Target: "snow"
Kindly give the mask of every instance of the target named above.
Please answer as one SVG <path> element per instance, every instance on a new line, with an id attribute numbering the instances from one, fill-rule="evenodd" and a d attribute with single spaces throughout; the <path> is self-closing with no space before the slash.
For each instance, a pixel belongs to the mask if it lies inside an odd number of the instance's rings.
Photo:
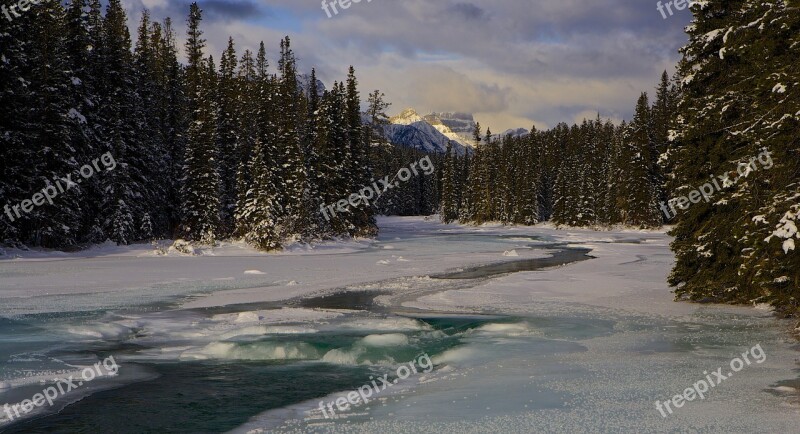
<path id="1" fill-rule="evenodd" d="M 542 227 L 532 230 L 485 225 L 470 231 L 521 236 L 527 232 L 590 248 L 597 259 L 547 271 L 515 274 L 494 279 L 477 286 L 440 292 L 404 302 L 402 307 L 440 312 L 493 311 L 557 320 L 578 314 L 577 325 L 595 318 L 612 319 L 617 324 L 609 329 L 596 325 L 579 332 L 581 338 L 537 320 L 487 324 L 471 332 L 468 345 L 449 350 L 433 358 L 438 369 L 400 393 L 392 393 L 383 403 L 371 407 L 365 416 L 352 415 L 340 423 L 325 423 L 313 412 L 318 402 L 292 407 L 296 419 L 281 426 L 270 423 L 279 413 L 266 412 L 233 432 L 304 432 L 303 426 L 315 427 L 315 432 L 337 432 L 346 425 L 348 432 L 530 432 L 533 426 L 537 432 L 583 432 L 601 422 L 604 430 L 615 432 L 690 431 L 708 429 L 728 432 L 773 429 L 792 430 L 798 422 L 800 406 L 762 391 L 778 381 L 796 377 L 791 371 L 796 354 L 780 325 L 774 324 L 769 310 L 676 303 L 664 282 L 674 260 L 668 249 L 670 238 L 660 232 L 625 230 L 601 233 L 579 230 L 560 232 Z M 760 340 L 770 357 L 764 365 L 750 368 L 706 400 L 694 402 L 664 421 L 652 405 L 656 399 L 665 400 L 689 386 L 693 380 Z M 535 357 L 543 338 L 563 340 L 563 347 L 553 355 Z M 338 362 L 352 361 L 352 354 L 329 355 Z M 748 330 L 736 338 L 728 335 L 738 327 Z M 783 388 L 772 388 L 796 397 L 796 392 Z"/>
<path id="2" fill-rule="evenodd" d="M 461 136 L 451 130 L 450 128 L 443 124 L 433 124 L 432 126 L 443 135 L 449 139 L 456 142 L 460 143 L 463 145 L 465 145 Z"/>
<path id="3" fill-rule="evenodd" d="M 70 118 L 78 120 L 81 124 L 86 124 L 87 121 L 85 117 L 79 112 L 74 108 L 71 108 L 67 114 Z"/>
<path id="4" fill-rule="evenodd" d="M 414 109 L 408 108 L 398 115 L 390 119 L 390 124 L 384 126 L 384 131 L 388 140 L 394 144 L 441 154 L 445 153 L 448 143 L 453 142 L 453 152 L 459 155 L 463 155 L 467 152 L 467 148 L 473 145 L 470 140 L 466 140 L 464 136 L 455 132 L 449 127 L 435 114 L 421 117 Z"/>
<path id="5" fill-rule="evenodd" d="M 791 251 L 795 250 L 795 241 L 792 239 L 787 239 L 783 244 L 782 249 L 783 247 L 784 252 L 787 254 Z"/>
<path id="6" fill-rule="evenodd" d="M 390 119 L 391 123 L 398 125 L 411 125 L 415 123 L 424 121 L 422 117 L 412 108 L 409 108 L 404 110 L 398 115 Z"/>
<path id="7" fill-rule="evenodd" d="M 381 347 L 386 346 L 404 345 L 408 344 L 409 340 L 407 336 L 403 334 L 386 334 L 382 335 L 370 335 L 363 338 L 362 342 L 364 345 Z"/>
<path id="8" fill-rule="evenodd" d="M 388 356 L 368 355 L 368 350 L 404 346 L 421 335 L 441 333 L 416 317 L 481 314 L 486 322 L 458 335 L 463 345 L 432 355 L 437 370 L 409 380 L 344 420 L 328 421 L 313 412 L 320 399 L 255 416 L 234 432 L 576 432 L 592 430 L 610 432 L 793 432 L 800 420 L 796 388 L 779 383 L 797 377 L 793 370 L 797 353 L 783 323 L 773 318 L 770 309 L 676 303 L 665 281 L 675 260 L 668 247 L 672 239 L 663 232 L 620 228 L 602 232 L 579 229 L 560 231 L 547 224 L 531 228 L 487 224 L 477 227 L 446 225 L 420 218 L 379 218 L 382 234 L 378 240 L 338 241 L 308 246 L 295 245 L 281 254 L 262 254 L 237 243 L 195 247 L 196 255 L 174 253 L 159 255 L 153 245 L 117 246 L 105 244 L 81 253 L 11 250 L 0 264 L 0 317 L 41 312 L 73 312 L 124 307 L 131 311 L 108 319 L 46 330 L 66 342 L 123 340 L 132 334 L 143 349 L 132 361 L 249 361 L 265 363 L 293 360 L 344 365 L 393 366 L 397 361 Z M 504 275 L 467 282 L 436 279 L 429 276 L 479 265 L 549 256 L 555 244 L 590 248 L 593 259 L 553 269 Z M 749 366 L 703 400 L 690 403 L 665 420 L 655 410 L 655 399 L 666 400 L 755 344 L 761 344 L 768 356 L 765 364 Z M 350 311 L 296 307 L 268 310 L 233 304 L 272 302 L 303 296 L 327 295 L 341 289 L 387 292 L 375 301 L 398 315 L 354 315 Z M 325 350 L 304 344 L 301 337 L 343 331 L 359 333 L 352 345 Z M 164 300 L 176 306 L 155 316 L 133 308 Z M 0 395 L 25 378 L 0 369 Z M 205 315 L 203 308 L 230 306 L 221 313 Z M 280 340 L 262 342 L 254 338 L 267 335 L 281 336 Z M 43 369 L 31 375 L 43 375 L 55 369 Z"/>
<path id="9" fill-rule="evenodd" d="M 704 39 L 706 43 L 712 42 L 714 40 L 723 32 L 723 29 L 716 29 L 714 30 L 709 32 L 704 35 L 703 36 L 703 40 Z"/>
<path id="10" fill-rule="evenodd" d="M 732 32 L 733 34 L 734 28 L 732 27 L 730 28 L 729 28 L 723 37 L 723 43 L 727 43 L 729 37 Z"/>
<path id="11" fill-rule="evenodd" d="M 797 211 L 788 211 L 781 220 L 776 229 L 770 236 L 765 239 L 765 242 L 770 242 L 773 237 L 777 237 L 785 240 L 782 246 L 783 250 L 787 254 L 791 251 L 795 250 L 795 242 L 793 238 L 796 237 L 800 240 L 800 231 L 798 231 L 797 224 L 796 222 L 799 216 Z M 796 206 L 792 208 L 800 209 L 800 207 Z"/>

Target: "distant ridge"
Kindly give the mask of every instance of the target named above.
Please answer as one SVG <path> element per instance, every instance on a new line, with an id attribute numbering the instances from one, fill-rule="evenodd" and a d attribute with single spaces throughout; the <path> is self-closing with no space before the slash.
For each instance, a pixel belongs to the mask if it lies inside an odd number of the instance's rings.
<path id="1" fill-rule="evenodd" d="M 442 154 L 446 153 L 448 143 L 452 143 L 453 151 L 459 155 L 464 155 L 470 152 L 473 146 L 472 142 L 469 138 L 474 130 L 474 122 L 470 114 L 461 114 L 457 116 L 441 116 L 435 113 L 422 117 L 414 108 L 408 108 L 390 119 L 390 124 L 384 126 L 384 133 L 387 140 L 394 145 L 407 147 L 428 152 Z M 448 123 L 455 126 L 459 131 L 466 131 L 472 125 L 469 135 L 452 130 Z"/>

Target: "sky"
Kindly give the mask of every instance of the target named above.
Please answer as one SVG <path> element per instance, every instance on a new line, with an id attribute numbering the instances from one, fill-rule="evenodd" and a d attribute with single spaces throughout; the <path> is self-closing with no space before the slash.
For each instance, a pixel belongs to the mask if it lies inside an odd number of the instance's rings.
<path id="1" fill-rule="evenodd" d="M 208 43 L 207 52 L 218 60 L 231 35 L 240 54 L 247 48 L 255 50 L 263 39 L 270 57 L 275 59 L 281 37 L 289 35 L 302 73 L 316 68 L 319 78 L 329 87 L 335 81 L 345 78 L 349 65 L 355 66 L 363 100 L 371 90 L 380 89 L 391 104 L 390 115 L 411 107 L 423 114 L 435 111 L 472 112 L 480 123 L 498 133 L 511 128 L 550 128 L 561 122 L 574 123 L 597 115 L 617 121 L 630 118 L 641 91 L 652 95 L 664 69 L 671 73 L 680 57 L 678 50 L 687 41 L 683 29 L 692 19 L 688 8 L 665 18 L 652 0 L 362 0 L 346 9 L 329 7 L 327 14 L 320 0 L 209 0 L 198 2 L 204 12 L 203 30 Z M 179 42 L 182 46 L 190 0 L 123 0 L 134 30 L 145 7 L 156 20 L 171 16 L 179 33 Z"/>

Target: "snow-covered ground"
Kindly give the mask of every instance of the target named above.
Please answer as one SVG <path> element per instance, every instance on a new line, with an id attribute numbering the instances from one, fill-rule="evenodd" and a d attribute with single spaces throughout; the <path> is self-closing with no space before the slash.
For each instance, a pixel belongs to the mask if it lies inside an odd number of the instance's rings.
<path id="1" fill-rule="evenodd" d="M 382 218 L 380 239 L 294 247 L 281 254 L 263 254 L 236 243 L 187 255 L 157 251 L 148 245 L 128 247 L 102 246 L 79 254 L 9 251 L 0 263 L 0 316 L 12 321 L 34 315 L 71 315 L 69 320 L 50 321 L 30 336 L 18 331 L 4 339 L 0 332 L 0 404 L 43 375 L 69 371 L 69 367 L 46 357 L 21 357 L 26 351 L 44 355 L 54 347 L 47 339 L 84 347 L 112 341 L 138 345 L 119 357 L 123 381 L 125 364 L 208 362 L 218 363 L 307 361 L 343 366 L 369 366 L 386 372 L 414 350 L 430 352 L 437 370 L 404 381 L 372 403 L 336 420 L 325 419 L 316 406 L 342 395 L 320 389 L 319 398 L 253 414 L 236 432 L 642 432 L 715 432 L 790 431 L 800 425 L 797 370 L 798 346 L 789 334 L 790 323 L 775 320 L 767 309 L 676 303 L 665 282 L 673 261 L 664 232 L 625 230 L 603 232 L 489 225 L 477 228 L 442 224 L 420 218 Z M 436 275 L 477 265 L 547 257 L 563 245 L 590 249 L 593 259 L 556 268 L 466 280 L 435 279 Z M 654 403 L 670 399 L 720 367 L 729 372 L 730 361 L 760 343 L 767 361 L 748 366 L 712 390 L 705 399 L 687 403 L 664 419 Z M 296 305 L 277 309 L 268 304 L 303 296 L 332 294 L 341 290 L 378 292 L 374 313 Z M 436 326 L 451 317 L 476 323 L 460 328 Z M 114 315 L 76 320 L 76 314 L 109 310 Z M 321 346 L 319 339 L 347 335 L 347 340 Z"/>

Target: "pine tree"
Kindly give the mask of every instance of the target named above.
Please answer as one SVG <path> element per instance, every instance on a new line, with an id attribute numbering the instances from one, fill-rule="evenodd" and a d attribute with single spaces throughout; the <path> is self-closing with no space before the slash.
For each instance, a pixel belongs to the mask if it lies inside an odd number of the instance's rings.
<path id="1" fill-rule="evenodd" d="M 0 35 L 0 50 L 5 59 L 0 65 L 0 105 L 14 116 L 0 116 L 0 203 L 9 207 L 0 217 L 0 244 L 17 246 L 27 241 L 29 226 L 27 216 L 18 217 L 10 207 L 21 202 L 37 185 L 37 171 L 29 169 L 36 161 L 35 156 L 39 151 L 30 147 L 37 116 L 30 89 L 31 51 L 34 43 L 32 14 L 27 14 L 5 25 Z"/>
<path id="2" fill-rule="evenodd" d="M 514 167 L 507 167 L 510 176 L 509 181 L 517 183 L 514 189 L 516 201 L 513 222 L 518 224 L 533 225 L 539 222 L 539 198 L 541 171 L 541 165 L 538 156 L 537 149 L 540 145 L 538 134 L 534 125 L 528 136 L 521 140 L 520 148 L 518 154 L 518 166 L 521 170 L 519 174 L 515 174 Z"/>
<path id="3" fill-rule="evenodd" d="M 629 225 L 645 227 L 659 227 L 661 222 L 656 202 L 657 195 L 651 170 L 653 159 L 649 156 L 653 148 L 650 133 L 650 109 L 647 94 L 643 92 L 638 101 L 636 111 L 627 133 L 623 139 L 623 144 L 620 156 L 622 160 L 620 166 L 624 172 L 624 178 L 620 178 L 620 190 L 623 199 L 621 206 L 622 223 Z"/>
<path id="4" fill-rule="evenodd" d="M 110 239 L 120 244 L 127 244 L 139 240 L 137 226 L 127 222 L 133 222 L 154 206 L 152 179 L 150 172 L 154 164 L 150 159 L 153 155 L 153 143 L 150 136 L 142 133 L 145 129 L 147 115 L 137 89 L 136 68 L 131 50 L 131 39 L 124 10 L 119 0 L 111 0 L 108 5 L 102 25 L 102 42 L 98 56 L 98 60 L 104 71 L 102 79 L 97 82 L 98 92 L 103 109 L 100 115 L 101 127 L 97 129 L 101 140 L 107 147 L 103 152 L 110 152 L 119 163 L 115 170 L 93 180 L 100 183 L 103 190 L 101 226 Z M 147 82 L 145 78 L 138 83 Z"/>
<path id="5" fill-rule="evenodd" d="M 182 195 L 183 231 L 188 239 L 212 244 L 219 234 L 219 176 L 217 164 L 216 134 L 215 73 L 213 61 L 203 61 L 203 50 L 205 43 L 199 26 L 202 19 L 202 12 L 196 3 L 192 3 L 190 10 L 188 36 L 186 46 L 188 61 L 186 75 L 188 102 L 193 111 L 187 137 L 184 172 L 185 176 Z"/>
<path id="6" fill-rule="evenodd" d="M 452 142 L 448 142 L 442 170 L 442 197 L 440 215 L 441 221 L 446 224 L 450 224 L 458 218 L 455 200 L 455 178 Z"/>
<path id="7" fill-rule="evenodd" d="M 372 145 L 382 145 L 387 144 L 382 128 L 390 123 L 386 110 L 391 106 L 391 103 L 385 101 L 385 95 L 378 90 L 374 90 L 369 96 L 367 102 L 368 108 L 366 114 L 370 128 L 369 130 L 370 134 L 369 143 Z"/>
<path id="8" fill-rule="evenodd" d="M 552 219 L 555 198 L 554 193 L 557 174 L 557 167 L 556 160 L 560 154 L 556 149 L 556 145 L 553 131 L 537 133 L 539 146 L 536 155 L 540 165 L 540 172 L 538 193 L 539 201 L 539 217 L 540 221 L 548 221 Z"/>
<path id="9" fill-rule="evenodd" d="M 281 228 L 278 218 L 280 214 L 279 193 L 270 159 L 266 153 L 265 148 L 258 139 L 254 148 L 250 171 L 253 177 L 251 189 L 253 193 L 249 202 L 244 205 L 246 218 L 252 225 L 245 235 L 245 240 L 256 248 L 266 251 L 273 251 L 281 248 L 280 237 Z"/>
<path id="10" fill-rule="evenodd" d="M 137 41 L 134 52 L 134 76 L 135 90 L 130 94 L 134 102 L 132 119 L 138 123 L 136 132 L 138 137 L 133 158 L 128 160 L 133 166 L 132 170 L 142 179 L 138 184 L 142 185 L 140 204 L 136 211 L 139 228 L 151 227 L 150 233 L 139 233 L 137 239 L 150 240 L 155 232 L 162 236 L 169 235 L 170 225 L 167 215 L 169 214 L 170 156 L 167 131 L 163 126 L 163 120 L 168 117 L 167 93 L 163 84 L 165 68 L 160 57 L 164 49 L 162 43 L 161 26 L 150 22 L 149 12 L 144 10 L 139 28 Z M 154 224 L 151 215 L 160 216 Z"/>
<path id="11" fill-rule="evenodd" d="M 237 65 L 237 57 L 233 39 L 229 38 L 228 45 L 222 56 L 220 64 L 218 97 L 219 105 L 217 132 L 217 147 L 220 156 L 219 163 L 219 171 L 221 182 L 220 200 L 221 216 L 221 233 L 227 235 L 233 233 L 237 194 L 237 171 L 240 163 L 237 145 L 240 141 L 239 136 L 240 129 L 238 123 L 241 115 L 239 109 L 239 84 L 236 77 Z"/>
<path id="12" fill-rule="evenodd" d="M 305 102 L 306 109 L 302 143 L 302 154 L 304 158 L 306 177 L 306 184 L 304 188 L 304 207 L 309 213 L 308 220 L 304 229 L 303 237 L 307 239 L 316 238 L 325 238 L 327 234 L 326 223 L 320 209 L 325 205 L 321 190 L 321 186 L 325 181 L 321 155 L 324 150 L 322 107 L 320 91 L 315 69 L 312 69 L 306 89 Z"/>
<path id="13" fill-rule="evenodd" d="M 676 196 L 688 195 L 688 190 L 718 179 L 722 173 L 738 182 L 727 182 L 709 203 L 702 201 L 680 212 L 673 245 L 677 261 L 670 280 L 679 296 L 695 299 L 709 298 L 729 302 L 771 302 L 787 313 L 797 312 L 800 283 L 794 270 L 800 261 L 795 247 L 798 186 L 797 181 L 798 123 L 797 82 L 800 75 L 797 65 L 799 19 L 796 6 L 784 1 L 768 3 L 737 1 L 711 3 L 702 8 L 694 7 L 695 21 L 687 30 L 690 42 L 682 49 L 684 57 L 680 64 L 681 88 L 678 131 L 670 150 L 675 166 Z M 769 170 L 749 170 L 753 157 L 761 156 L 765 162 L 770 162 L 763 150 L 768 150 L 775 166 Z"/>
<path id="14" fill-rule="evenodd" d="M 460 221 L 479 224 L 484 222 L 480 220 L 480 211 L 483 201 L 482 189 L 484 188 L 484 161 L 485 147 L 479 144 L 482 140 L 480 123 L 477 123 L 473 134 L 473 142 L 478 145 L 474 154 L 468 161 L 468 179 L 466 184 L 467 190 L 463 206 L 463 212 Z"/>
<path id="15" fill-rule="evenodd" d="M 554 134 L 557 148 L 564 154 L 563 162 L 558 166 L 554 190 L 553 221 L 556 225 L 579 226 L 581 216 L 579 198 L 580 194 L 582 170 L 582 161 L 577 141 L 579 134 L 578 127 L 574 125 L 571 129 L 567 125 L 562 123 L 557 126 Z"/>
<path id="16" fill-rule="evenodd" d="M 303 236 L 304 228 L 309 226 L 311 222 L 311 213 L 317 211 L 308 209 L 307 182 L 308 176 L 301 151 L 300 134 L 300 116 L 304 115 L 301 108 L 295 57 L 290 44 L 290 40 L 288 36 L 281 41 L 281 54 L 278 67 L 280 72 L 278 102 L 280 108 L 276 114 L 278 150 L 281 155 L 282 164 L 285 169 L 282 174 L 281 204 L 284 208 L 285 230 L 284 236 Z"/>
<path id="17" fill-rule="evenodd" d="M 155 72 L 157 79 L 156 105 L 153 109 L 156 114 L 159 132 L 155 135 L 163 142 L 159 145 L 164 159 L 157 175 L 164 192 L 164 214 L 155 216 L 154 228 L 159 235 L 172 237 L 179 232 L 178 228 L 181 222 L 181 196 L 186 139 L 186 131 L 188 127 L 188 112 L 185 86 L 183 80 L 183 68 L 177 58 L 177 47 L 171 21 L 168 17 L 161 26 L 154 22 L 151 34 L 151 44 L 156 57 Z"/>
<path id="18" fill-rule="evenodd" d="M 24 20 L 36 18 L 32 25 L 32 40 L 26 51 L 30 69 L 28 85 L 32 133 L 24 143 L 34 151 L 25 153 L 30 159 L 22 164 L 20 180 L 26 195 L 43 188 L 58 178 L 76 174 L 81 164 L 72 145 L 81 120 L 71 106 L 72 76 L 66 49 L 67 43 L 66 20 L 64 8 L 58 2 L 46 2 L 34 7 Z M 22 232 L 23 243 L 48 247 L 62 247 L 75 245 L 79 242 L 85 191 L 79 185 L 59 197 L 53 206 L 48 204 L 33 209 L 17 226 Z M 25 186 L 25 180 L 31 183 Z"/>
<path id="19" fill-rule="evenodd" d="M 344 115 L 347 111 L 346 91 L 343 83 L 335 83 L 330 93 L 326 111 L 327 124 L 326 165 L 326 171 L 329 175 L 327 191 L 324 195 L 326 204 L 332 204 L 349 197 L 351 183 L 347 176 L 347 169 L 351 166 L 350 159 L 352 155 L 348 136 L 346 119 Z M 351 233 L 348 215 L 339 214 L 332 218 L 332 229 L 336 235 L 345 235 Z"/>
<path id="20" fill-rule="evenodd" d="M 360 96 L 357 87 L 358 83 L 355 74 L 355 69 L 350 65 L 347 79 L 346 90 L 346 104 L 347 110 L 346 115 L 347 131 L 351 155 L 349 162 L 350 193 L 354 193 L 371 184 L 372 172 L 369 161 L 369 150 L 371 134 L 363 128 Z M 378 230 L 371 206 L 361 203 L 351 212 L 351 236 L 372 237 L 377 235 Z"/>
<path id="21" fill-rule="evenodd" d="M 674 92 L 668 73 L 664 71 L 657 89 L 656 98 L 652 108 L 652 142 L 650 175 L 656 190 L 658 201 L 666 203 L 669 199 L 666 186 L 669 169 L 667 163 L 670 135 L 670 131 L 674 129 L 674 119 L 677 110 Z"/>
<path id="22" fill-rule="evenodd" d="M 242 237 L 251 230 L 253 222 L 250 216 L 252 210 L 248 208 L 248 204 L 254 199 L 253 178 L 251 171 L 253 151 L 260 136 L 259 115 L 261 100 L 259 92 L 261 83 L 261 79 L 257 76 L 255 61 L 250 51 L 246 50 L 242 57 L 237 77 L 238 111 L 240 115 L 238 124 L 240 133 L 236 145 L 237 170 L 236 175 L 236 190 L 235 235 Z"/>
<path id="23" fill-rule="evenodd" d="M 119 244 L 124 245 L 132 243 L 137 236 L 131 211 L 128 208 L 124 200 L 120 200 L 115 209 L 115 213 L 111 219 L 112 223 L 110 238 Z"/>

